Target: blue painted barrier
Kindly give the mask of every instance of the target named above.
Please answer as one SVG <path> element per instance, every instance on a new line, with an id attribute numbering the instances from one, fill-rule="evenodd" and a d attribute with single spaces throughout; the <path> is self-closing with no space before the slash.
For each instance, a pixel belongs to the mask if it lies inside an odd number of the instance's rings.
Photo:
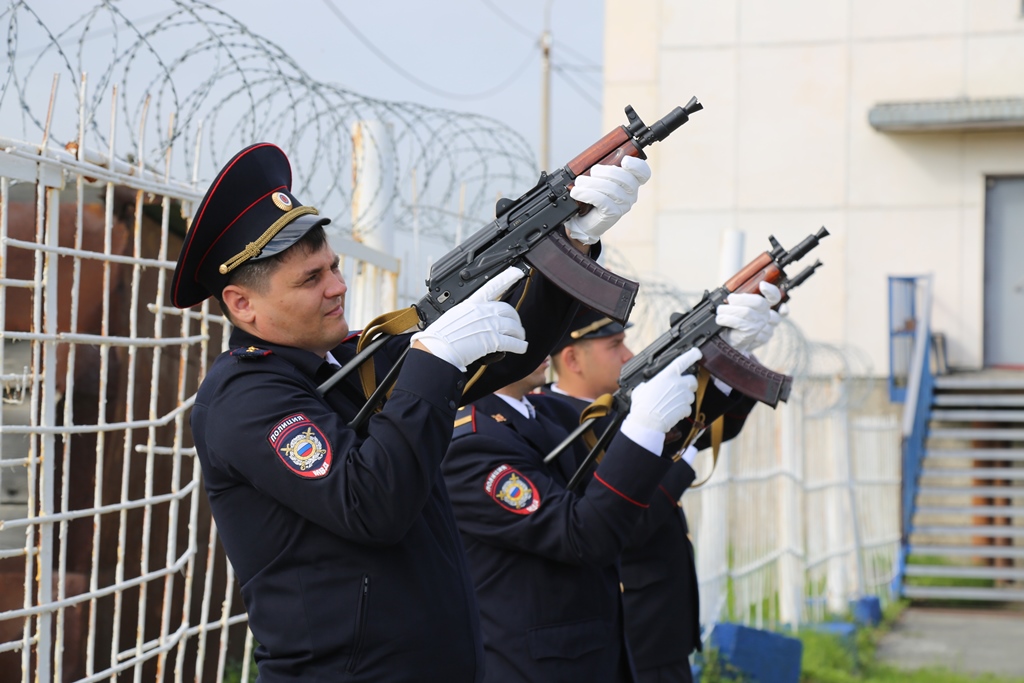
<path id="1" fill-rule="evenodd" d="M 855 622 L 859 625 L 873 627 L 879 625 L 882 619 L 882 611 L 879 597 L 875 596 L 866 596 L 855 600 L 850 600 L 850 612 Z"/>
<path id="2" fill-rule="evenodd" d="M 803 644 L 797 639 L 766 631 L 755 629 L 738 624 L 720 623 L 712 631 L 710 639 L 711 646 L 717 649 L 722 660 L 740 671 L 751 683 L 799 683 Z"/>

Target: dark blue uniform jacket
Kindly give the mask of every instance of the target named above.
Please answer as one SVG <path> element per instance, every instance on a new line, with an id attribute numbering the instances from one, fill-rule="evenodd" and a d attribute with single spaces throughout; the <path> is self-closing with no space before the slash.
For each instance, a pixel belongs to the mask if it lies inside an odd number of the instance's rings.
<path id="1" fill-rule="evenodd" d="M 645 671 L 667 666 L 684 667 L 689 670 L 688 656 L 695 649 L 700 649 L 699 597 L 693 547 L 688 535 L 688 526 L 679 499 L 695 478 L 695 472 L 685 461 L 679 460 L 670 467 L 660 485 L 661 495 L 654 496 L 622 555 L 620 564 L 626 632 L 635 665 L 643 680 Z M 724 440 L 736 437 L 755 401 L 734 390 L 727 397 L 710 382 L 702 406 L 709 424 L 718 415 L 725 415 Z M 590 402 L 552 392 L 546 387 L 546 394 L 560 398 L 573 406 L 577 416 Z M 699 450 L 710 446 L 710 438 L 707 432 L 694 444 Z M 692 422 L 689 417 L 680 424 L 680 432 L 688 432 Z M 668 445 L 667 451 L 677 451 L 677 443 Z M 599 423 L 595 432 L 599 434 L 605 423 Z"/>
<path id="2" fill-rule="evenodd" d="M 364 402 L 355 372 L 321 398 L 315 389 L 333 370 L 314 353 L 266 343 L 236 329 L 231 336 L 233 351 L 219 356 L 199 389 L 191 420 L 205 485 L 224 547 L 237 575 L 256 641 L 260 681 L 436 681 L 467 682 L 482 680 L 482 650 L 477 605 L 464 554 L 439 468 L 450 440 L 456 409 L 461 403 L 505 385 L 533 371 L 571 319 L 576 303 L 536 275 L 521 310 L 531 350 L 490 367 L 466 399 L 461 396 L 467 375 L 428 353 L 411 349 L 390 398 L 361 434 L 346 426 Z M 374 358 L 379 378 L 409 344 L 408 334 L 393 338 Z M 342 365 L 354 356 L 356 339 L 350 339 L 331 352 Z"/>
<path id="3" fill-rule="evenodd" d="M 618 434 L 581 495 L 564 489 L 583 454 L 570 448 L 547 466 L 542 458 L 566 436 L 579 419 L 574 407 L 558 399 L 530 394 L 538 419 L 527 419 L 496 395 L 482 398 L 461 412 L 447 456 L 442 467 L 466 549 L 480 604 L 488 681 L 575 682 L 629 681 L 632 677 L 622 624 L 617 559 L 670 463 Z"/>

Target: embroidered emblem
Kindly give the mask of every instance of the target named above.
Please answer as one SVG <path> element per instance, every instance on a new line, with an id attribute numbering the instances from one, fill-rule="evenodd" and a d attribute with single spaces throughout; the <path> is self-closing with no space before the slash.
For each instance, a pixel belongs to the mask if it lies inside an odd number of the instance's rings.
<path id="1" fill-rule="evenodd" d="M 305 478 L 321 478 L 330 471 L 332 460 L 332 454 L 329 442 L 321 430 L 302 413 L 287 417 L 273 428 L 267 438 L 273 448 L 287 468 L 298 476 Z"/>
<path id="2" fill-rule="evenodd" d="M 532 482 L 516 470 L 504 464 L 495 469 L 489 474 L 485 483 L 485 491 L 501 506 L 514 513 L 524 515 L 533 513 L 538 509 L 541 501 Z"/>
<path id="3" fill-rule="evenodd" d="M 500 414 L 495 414 L 491 416 L 495 421 L 499 423 L 503 423 L 507 421 L 507 419 L 503 415 L 499 413 Z"/>
<path id="4" fill-rule="evenodd" d="M 272 351 L 268 349 L 263 349 L 252 346 L 247 347 L 241 347 L 233 349 L 229 352 L 231 356 L 241 359 L 250 359 L 261 358 L 272 354 Z"/>
<path id="5" fill-rule="evenodd" d="M 273 193 L 271 197 L 273 202 L 276 207 L 283 211 L 288 211 L 293 208 L 292 201 L 287 195 L 279 191 Z"/>

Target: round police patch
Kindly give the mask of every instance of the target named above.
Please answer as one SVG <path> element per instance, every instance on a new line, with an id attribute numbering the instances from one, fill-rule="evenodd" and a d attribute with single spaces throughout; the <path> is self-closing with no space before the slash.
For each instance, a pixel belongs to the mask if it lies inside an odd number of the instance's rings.
<path id="1" fill-rule="evenodd" d="M 267 437 L 270 444 L 288 469 L 298 476 L 305 478 L 321 478 L 329 472 L 332 461 L 332 454 L 330 444 L 323 432 L 302 413 L 289 416 L 276 425 Z"/>
<path id="2" fill-rule="evenodd" d="M 501 465 L 489 474 L 485 483 L 485 490 L 500 506 L 512 512 L 523 515 L 530 514 L 538 509 L 541 501 L 539 496 L 533 484 L 523 475 L 508 465 Z"/>

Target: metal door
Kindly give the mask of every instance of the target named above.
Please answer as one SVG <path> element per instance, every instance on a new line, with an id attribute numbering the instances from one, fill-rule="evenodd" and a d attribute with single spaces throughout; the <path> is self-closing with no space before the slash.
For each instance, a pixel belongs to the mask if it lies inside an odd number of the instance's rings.
<path id="1" fill-rule="evenodd" d="M 984 312 L 984 366 L 1024 366 L 1024 264 L 1024 177 L 989 177 L 986 182 L 985 227 Z"/>

